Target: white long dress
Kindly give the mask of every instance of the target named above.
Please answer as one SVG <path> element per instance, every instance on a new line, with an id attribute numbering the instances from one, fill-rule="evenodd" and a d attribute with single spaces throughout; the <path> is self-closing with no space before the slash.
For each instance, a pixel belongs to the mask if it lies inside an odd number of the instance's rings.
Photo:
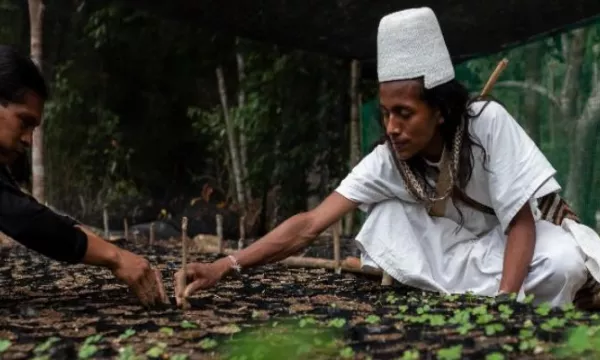
<path id="1" fill-rule="evenodd" d="M 494 209 L 496 216 L 483 213 L 459 202 L 446 201 L 446 217 L 431 217 L 423 205 L 417 203 L 407 191 L 402 178 L 394 163 L 393 155 L 386 145 L 379 145 L 358 164 L 341 183 L 336 191 L 345 197 L 361 204 L 360 209 L 369 213 L 356 239 L 362 252 L 362 265 L 382 269 L 400 282 L 410 286 L 449 294 L 471 292 L 485 296 L 494 296 L 499 289 L 509 224 L 521 207 L 529 201 L 536 219 L 536 244 L 530 270 L 519 295 L 520 300 L 526 294 L 534 294 L 534 303 L 549 302 L 555 306 L 571 303 L 575 294 L 585 282 L 589 271 L 596 280 L 600 279 L 600 238 L 592 229 L 568 219 L 558 226 L 540 218 L 536 199 L 561 189 L 554 177 L 556 171 L 515 119 L 500 104 L 491 102 L 480 115 L 471 121 L 469 131 L 487 151 L 487 162 L 485 170 L 482 164 L 483 154 L 479 148 L 473 147 L 474 161 L 473 172 L 465 192 L 471 198 Z M 485 102 L 476 102 L 471 109 L 478 114 Z M 461 228 L 459 213 L 455 206 L 459 207 L 463 215 L 463 223 Z"/>

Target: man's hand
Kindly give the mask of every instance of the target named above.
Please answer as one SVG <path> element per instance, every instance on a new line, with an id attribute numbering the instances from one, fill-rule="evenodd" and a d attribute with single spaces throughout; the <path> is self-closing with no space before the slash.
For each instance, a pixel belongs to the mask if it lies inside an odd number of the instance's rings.
<path id="1" fill-rule="evenodd" d="M 165 294 L 164 288 L 160 271 L 151 267 L 149 262 L 145 258 L 122 249 L 118 250 L 118 259 L 115 266 L 110 269 L 115 277 L 127 285 L 130 289 L 138 298 L 144 306 L 153 306 L 161 303 L 168 304 L 168 299 Z"/>
<path id="2" fill-rule="evenodd" d="M 189 296 L 199 290 L 211 288 L 227 274 L 231 268 L 231 264 L 227 258 L 223 258 L 211 263 L 191 263 L 187 265 L 185 269 L 179 270 L 175 275 L 175 296 L 177 305 L 181 305 L 183 299 Z M 187 285 L 184 288 L 183 283 L 184 278 Z"/>

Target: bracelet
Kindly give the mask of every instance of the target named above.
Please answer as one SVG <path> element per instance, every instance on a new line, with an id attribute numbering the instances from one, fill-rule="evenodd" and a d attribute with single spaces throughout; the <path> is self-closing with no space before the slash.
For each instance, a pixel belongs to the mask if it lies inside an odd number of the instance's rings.
<path id="1" fill-rule="evenodd" d="M 232 255 L 228 255 L 228 257 L 231 261 L 232 263 L 232 267 L 239 275 L 241 272 L 241 267 L 238 262 L 236 258 Z"/>

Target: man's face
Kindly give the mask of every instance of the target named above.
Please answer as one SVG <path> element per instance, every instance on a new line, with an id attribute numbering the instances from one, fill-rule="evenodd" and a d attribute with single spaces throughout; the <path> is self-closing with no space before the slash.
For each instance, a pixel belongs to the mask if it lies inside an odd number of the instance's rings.
<path id="1" fill-rule="evenodd" d="M 0 104 L 0 163 L 5 164 L 10 164 L 27 150 L 31 146 L 33 131 L 41 123 L 44 101 L 32 91 L 29 91 L 25 94 L 23 103 L 7 103 L 5 107 Z"/>

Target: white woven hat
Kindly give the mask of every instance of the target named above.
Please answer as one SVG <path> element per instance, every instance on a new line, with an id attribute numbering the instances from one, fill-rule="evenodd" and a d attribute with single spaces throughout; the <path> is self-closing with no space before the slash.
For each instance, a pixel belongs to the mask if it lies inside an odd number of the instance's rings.
<path id="1" fill-rule="evenodd" d="M 421 7 L 392 13 L 383 17 L 380 22 L 377 35 L 378 73 L 379 82 L 412 79 L 424 76 L 424 86 L 428 89 L 452 80 L 455 76 L 455 71 L 436 16 L 429 7 Z"/>

